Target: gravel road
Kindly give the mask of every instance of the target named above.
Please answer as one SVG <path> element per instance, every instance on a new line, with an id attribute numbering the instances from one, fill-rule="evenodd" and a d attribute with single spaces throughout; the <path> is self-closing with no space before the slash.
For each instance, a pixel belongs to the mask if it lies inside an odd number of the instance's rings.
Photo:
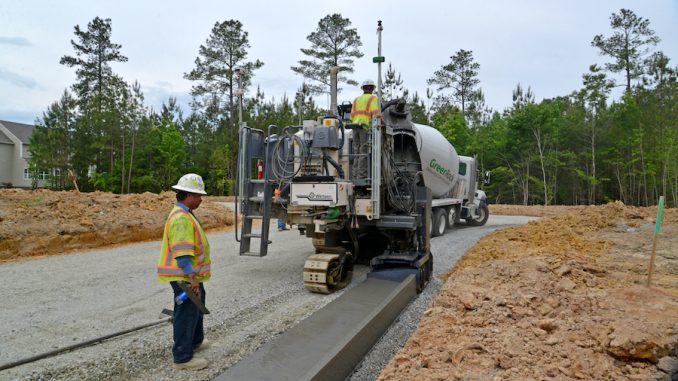
<path id="1" fill-rule="evenodd" d="M 268 341 L 339 296 L 341 292 L 328 296 L 309 293 L 303 286 L 301 276 L 304 260 L 314 252 L 310 241 L 300 236 L 296 230 L 277 232 L 273 223 L 268 257 L 263 258 L 239 257 L 233 231 L 207 234 L 212 248 L 213 278 L 206 285 L 207 306 L 212 313 L 205 318 L 206 334 L 213 346 L 200 355 L 211 363 L 207 369 L 195 372 L 171 370 L 171 325 L 167 323 L 108 340 L 102 343 L 0 372 L 0 380 L 50 380 L 57 379 L 80 380 L 209 380 Z M 0 270 L 5 298 L 0 315 L 0 365 L 158 320 L 162 308 L 172 309 L 172 295 L 169 285 L 155 282 L 155 269 L 160 243 L 156 241 L 1 265 Z M 415 329 L 421 314 L 442 285 L 436 278 L 410 305 L 352 375 L 352 380 L 372 380 Z M 531 217 L 491 216 L 486 226 L 477 228 L 461 226 L 432 241 L 435 276 L 451 267 L 465 251 L 482 236 L 499 227 L 527 222 Z M 353 286 L 365 278 L 368 268 L 356 265 Z"/>

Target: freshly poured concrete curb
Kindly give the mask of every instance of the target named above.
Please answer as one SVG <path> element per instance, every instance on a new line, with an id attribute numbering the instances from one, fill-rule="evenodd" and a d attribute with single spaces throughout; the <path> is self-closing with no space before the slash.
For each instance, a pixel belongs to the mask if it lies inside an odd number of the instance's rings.
<path id="1" fill-rule="evenodd" d="M 312 380 L 344 380 L 416 294 L 415 278 L 410 272 L 397 270 L 370 274 L 367 280 L 347 291 L 343 295 L 283 334 L 275 340 L 266 344 L 249 357 L 241 361 L 215 379 L 219 381 L 234 380 L 270 380 L 289 381 Z"/>

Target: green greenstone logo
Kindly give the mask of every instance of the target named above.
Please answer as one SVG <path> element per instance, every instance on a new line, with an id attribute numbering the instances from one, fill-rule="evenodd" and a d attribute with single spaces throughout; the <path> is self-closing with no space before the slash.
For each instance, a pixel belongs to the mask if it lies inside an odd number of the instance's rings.
<path id="1" fill-rule="evenodd" d="M 450 172 L 449 169 L 444 168 L 444 167 L 437 163 L 435 159 L 432 159 L 429 165 L 434 171 L 441 174 L 441 175 L 445 175 Z"/>
<path id="2" fill-rule="evenodd" d="M 454 177 L 450 170 L 451 169 L 446 168 L 439 164 L 437 162 L 435 159 L 432 159 L 429 164 L 429 168 L 435 173 L 441 175 L 451 182 L 454 180 Z"/>

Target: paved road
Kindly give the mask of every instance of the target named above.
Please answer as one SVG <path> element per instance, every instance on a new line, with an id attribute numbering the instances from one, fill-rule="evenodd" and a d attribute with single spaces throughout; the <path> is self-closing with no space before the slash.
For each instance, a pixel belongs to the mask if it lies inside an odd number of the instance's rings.
<path id="1" fill-rule="evenodd" d="M 0 315 L 0 364 L 6 363 L 149 322 L 157 321 L 160 311 L 172 305 L 170 286 L 155 282 L 155 264 L 160 246 L 160 242 L 149 242 L 106 249 L 45 258 L 0 266 L 4 298 Z M 263 258 L 239 257 L 233 232 L 208 233 L 213 253 L 213 280 L 207 283 L 207 305 L 213 313 L 205 318 L 207 335 L 215 345 L 203 355 L 211 362 L 209 369 L 187 375 L 182 373 L 182 379 L 199 380 L 210 379 L 279 333 L 287 329 L 341 294 L 327 296 L 308 293 L 303 287 L 301 276 L 304 260 L 313 250 L 310 240 L 301 237 L 296 230 L 277 232 L 273 221 L 270 254 Z M 88 348 L 0 372 L 0 380 L 52 378 L 81 379 L 176 379 L 178 373 L 168 368 L 171 358 L 171 325 L 160 325 Z M 477 239 L 495 229 L 507 225 L 524 223 L 530 219 L 526 217 L 491 216 L 486 226 L 477 228 L 460 227 L 448 232 L 445 236 L 433 239 L 434 271 L 437 275 L 449 268 Z M 389 357 L 389 353 L 410 335 L 401 327 L 393 342 L 385 342 L 389 349 L 382 351 L 377 347 L 356 374 L 355 379 L 371 379 Z M 434 281 L 403 315 L 410 325 L 416 320 L 429 300 L 440 289 L 440 281 Z M 353 284 L 363 280 L 368 268 L 357 266 Z"/>

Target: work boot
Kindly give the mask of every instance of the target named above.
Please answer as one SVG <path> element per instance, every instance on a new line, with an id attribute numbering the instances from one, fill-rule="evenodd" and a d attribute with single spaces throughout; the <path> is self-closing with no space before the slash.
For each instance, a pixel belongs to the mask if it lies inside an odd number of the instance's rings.
<path id="1" fill-rule="evenodd" d="M 211 345 L 208 339 L 203 339 L 202 343 L 196 348 L 195 347 L 194 352 L 198 352 L 209 348 Z"/>
<path id="2" fill-rule="evenodd" d="M 172 366 L 174 369 L 181 370 L 200 370 L 206 368 L 208 365 L 208 361 L 202 358 L 194 357 L 190 361 L 183 363 L 173 363 Z"/>

